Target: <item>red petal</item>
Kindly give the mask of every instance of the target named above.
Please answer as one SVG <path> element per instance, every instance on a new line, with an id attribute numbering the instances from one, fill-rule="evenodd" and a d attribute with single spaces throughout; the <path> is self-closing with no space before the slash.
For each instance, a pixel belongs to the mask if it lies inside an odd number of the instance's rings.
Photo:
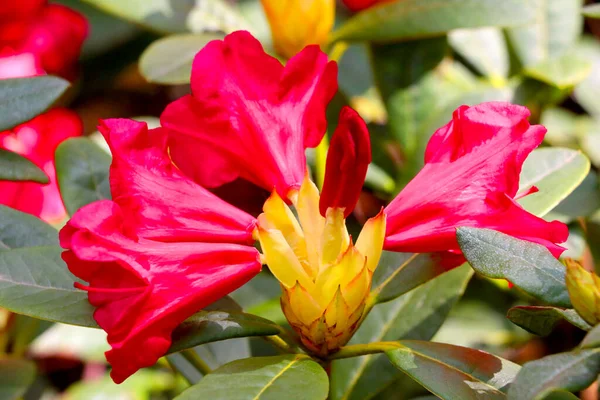
<path id="1" fill-rule="evenodd" d="M 265 53 L 259 42 L 246 32 L 234 32 L 221 41 L 212 41 L 198 53 L 194 61 L 191 80 L 193 94 L 168 105 L 161 118 L 162 125 L 169 129 L 173 141 L 172 158 L 184 172 L 206 187 L 217 187 L 240 176 L 270 191 L 275 187 L 284 198 L 289 189 L 301 184 L 306 168 L 304 150 L 319 143 L 326 130 L 325 109 L 337 89 L 336 75 L 337 67 L 315 46 L 309 46 L 289 61 L 285 68 L 275 59 Z"/>
<path id="2" fill-rule="evenodd" d="M 110 174 L 111 191 L 115 202 L 124 210 L 124 218 L 128 228 L 138 236 L 163 241 L 195 241 L 253 243 L 252 234 L 255 221 L 253 217 L 220 199 L 185 176 L 172 164 L 167 147 L 167 133 L 162 127 L 148 131 L 147 124 L 125 119 L 110 119 L 102 122 L 99 128 L 110 145 L 113 157 Z"/>
<path id="3" fill-rule="evenodd" d="M 521 167 L 526 157 L 543 139 L 546 130 L 541 126 L 530 126 L 526 119 L 529 113 L 525 108 L 505 103 L 485 103 L 474 107 L 463 106 L 455 112 L 453 120 L 434 134 L 427 148 L 426 164 L 420 172 L 390 204 L 385 210 L 388 216 L 386 248 L 397 251 L 416 252 L 459 251 L 455 233 L 456 227 L 467 226 L 494 229 L 527 240 L 543 244 L 557 256 L 563 249 L 555 244 L 566 241 L 568 234 L 567 226 L 559 222 L 547 222 L 525 211 L 513 200 L 517 193 Z"/>
<path id="4" fill-rule="evenodd" d="M 89 291 L 89 300 L 97 308 L 94 317 L 98 323 L 108 334 L 108 340 L 112 348 L 106 355 L 113 368 L 111 375 L 118 384 L 141 368 L 151 366 L 166 353 L 171 343 L 171 334 L 177 325 L 199 310 L 241 286 L 258 273 L 261 267 L 257 250 L 249 246 L 216 243 L 165 243 L 142 239 L 136 240 L 128 236 L 122 229 L 123 214 L 118 205 L 110 201 L 99 201 L 86 206 L 78 211 L 60 233 L 61 246 L 69 249 L 62 255 L 72 273 L 89 282 L 89 287 L 78 286 Z"/>
<path id="5" fill-rule="evenodd" d="M 344 216 L 347 217 L 353 210 L 358 200 L 371 159 L 371 151 L 369 133 L 364 121 L 354 110 L 348 107 L 344 107 L 341 112 L 338 126 L 332 137 L 327 157 L 324 184 L 319 203 L 320 213 L 325 217 L 328 207 L 344 208 Z"/>

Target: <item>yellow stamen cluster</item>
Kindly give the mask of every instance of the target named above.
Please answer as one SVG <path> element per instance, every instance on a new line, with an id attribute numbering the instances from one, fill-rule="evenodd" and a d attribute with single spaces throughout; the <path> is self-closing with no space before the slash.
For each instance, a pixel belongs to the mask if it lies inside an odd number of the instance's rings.
<path id="1" fill-rule="evenodd" d="M 343 209 L 329 208 L 324 219 L 319 212 L 319 193 L 314 183 L 306 177 L 301 188 L 291 196 L 298 218 L 275 191 L 263 206 L 263 214 L 259 215 L 257 232 L 266 264 L 281 284 L 283 292 L 281 300 L 283 311 L 290 324 L 300 336 L 304 345 L 316 354 L 323 356 L 335 351 L 349 340 L 356 329 L 364 310 L 366 298 L 370 291 L 372 276 L 381 255 L 385 231 L 385 215 L 381 213 L 366 223 L 356 243 L 352 243 L 345 225 Z"/>

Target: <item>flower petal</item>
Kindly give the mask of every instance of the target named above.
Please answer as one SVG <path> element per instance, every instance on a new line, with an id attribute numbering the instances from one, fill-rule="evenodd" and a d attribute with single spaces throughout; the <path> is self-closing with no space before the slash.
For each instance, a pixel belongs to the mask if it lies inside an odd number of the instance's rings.
<path id="1" fill-rule="evenodd" d="M 173 146 L 172 158 L 184 172 L 206 187 L 217 187 L 239 176 L 271 191 L 275 188 L 285 200 L 291 188 L 300 186 L 306 169 L 304 148 L 318 144 L 326 130 L 325 109 L 337 89 L 335 63 L 327 61 L 327 57 L 316 46 L 308 47 L 289 61 L 285 68 L 275 59 L 264 52 L 260 43 L 248 33 L 240 31 L 226 36 L 224 40 L 210 42 L 197 54 L 193 64 L 191 82 L 193 94 L 171 103 L 161 117 L 161 123 L 169 129 L 172 140 L 176 142 L 185 137 L 186 146 Z"/>
<path id="2" fill-rule="evenodd" d="M 106 355 L 113 368 L 111 374 L 114 381 L 120 383 L 140 368 L 153 365 L 170 347 L 172 330 L 192 314 L 241 286 L 258 273 L 261 268 L 257 250 L 249 246 L 230 244 L 200 243 L 164 243 L 141 239 L 137 241 L 126 235 L 122 228 L 123 212 L 116 203 L 109 201 L 98 201 L 80 209 L 60 232 L 61 245 L 68 250 L 62 254 L 71 271 L 77 276 L 89 282 L 89 287 L 77 286 L 88 291 L 89 301 L 97 308 L 94 317 L 98 323 L 108 334 L 108 340 L 112 348 Z"/>
<path id="3" fill-rule="evenodd" d="M 167 146 L 167 132 L 160 128 L 148 130 L 147 124 L 125 119 L 110 119 L 101 122 L 99 128 L 109 144 L 113 157 L 110 174 L 111 191 L 115 202 L 123 209 L 126 223 L 138 236 L 163 241 L 194 241 L 252 243 L 252 233 L 256 219 L 246 213 L 230 205 L 183 175 L 172 163 L 169 157 Z"/>

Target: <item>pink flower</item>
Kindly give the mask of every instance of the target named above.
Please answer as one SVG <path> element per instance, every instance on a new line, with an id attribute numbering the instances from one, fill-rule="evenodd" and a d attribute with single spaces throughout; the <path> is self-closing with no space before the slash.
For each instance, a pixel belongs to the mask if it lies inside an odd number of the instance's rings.
<path id="1" fill-rule="evenodd" d="M 78 116 L 70 110 L 59 108 L 47 112 L 9 131 L 0 132 L 0 148 L 10 150 L 26 157 L 43 170 L 49 178 L 50 182 L 46 185 L 33 182 L 20 182 L 0 181 L 0 203 L 24 212 L 32 214 L 48 222 L 59 222 L 67 215 L 57 186 L 54 159 L 54 153 L 58 145 L 64 140 L 70 137 L 80 136 L 82 132 L 82 125 Z"/>
<path id="2" fill-rule="evenodd" d="M 270 191 L 275 188 L 283 198 L 287 198 L 289 190 L 300 186 L 306 171 L 305 149 L 319 144 L 326 130 L 325 108 L 337 90 L 337 66 L 316 46 L 309 46 L 288 61 L 285 67 L 276 59 L 266 54 L 259 42 L 245 31 L 231 33 L 222 41 L 212 41 L 197 54 L 194 60 L 191 79 L 192 94 L 170 104 L 161 116 L 161 124 L 170 130 L 171 152 L 174 161 L 182 170 L 203 186 L 216 187 L 240 177 Z"/>
<path id="3" fill-rule="evenodd" d="M 78 211 L 60 233 L 61 246 L 66 249 L 63 256 L 73 274 L 88 282 L 89 286 L 75 285 L 89 292 L 89 300 L 97 309 L 93 317 L 107 333 L 112 349 L 105 355 L 113 368 L 111 375 L 115 382 L 120 383 L 140 368 L 153 365 L 170 347 L 172 330 L 192 314 L 241 286 L 261 270 L 258 251 L 254 247 L 243 245 L 251 242 L 256 219 L 218 198 L 186 177 L 171 163 L 168 152 L 166 131 L 161 128 L 148 130 L 146 124 L 128 120 L 105 120 L 99 127 L 110 146 L 113 157 L 110 174 L 110 182 L 113 201 L 100 201 L 89 204 Z"/>
<path id="4" fill-rule="evenodd" d="M 430 140 L 426 150 L 424 167 L 417 175 L 385 209 L 388 219 L 385 249 L 403 252 L 438 252 L 443 251 L 460 252 L 456 238 L 456 227 L 465 226 L 494 229 L 516 237 L 545 245 L 556 257 L 565 249 L 556 244 L 565 242 L 568 236 L 567 226 L 557 221 L 547 222 L 527 212 L 515 200 L 519 186 L 519 176 L 522 165 L 529 153 L 542 142 L 546 129 L 539 125 L 531 126 L 527 120 L 530 112 L 524 107 L 507 103 L 491 102 L 472 107 L 462 106 L 455 111 L 452 120 L 445 126 L 436 131 Z"/>

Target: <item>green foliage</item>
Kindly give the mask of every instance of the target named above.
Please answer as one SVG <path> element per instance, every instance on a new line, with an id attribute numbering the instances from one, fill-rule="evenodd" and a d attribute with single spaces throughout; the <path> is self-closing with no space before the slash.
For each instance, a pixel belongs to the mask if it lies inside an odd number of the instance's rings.
<path id="1" fill-rule="evenodd" d="M 18 359 L 4 358 L 0 357 L 0 397 L 4 400 L 18 400 L 24 395 L 27 389 L 34 381 L 36 374 L 36 367 L 34 363 L 30 361 Z"/>
<path id="2" fill-rule="evenodd" d="M 40 114 L 54 104 L 57 99 L 64 93 L 69 86 L 69 84 L 66 80 L 52 76 L 40 76 L 40 77 L 5 79 L 0 80 L 0 107 L 3 111 L 0 115 L 0 131 L 10 129 Z"/>
<path id="3" fill-rule="evenodd" d="M 26 158 L 8 150 L 0 149 L 0 180 L 19 181 L 29 181 L 46 184 L 49 180 L 46 173 Z"/>
<path id="4" fill-rule="evenodd" d="M 223 399 L 232 400 L 275 400 L 285 398 L 292 395 L 294 399 L 303 400 L 323 400 L 327 398 L 329 385 L 326 373 L 321 366 L 307 356 L 298 354 L 269 357 L 258 357 L 235 361 L 221 367 L 209 374 L 196 385 L 188 389 L 177 398 L 177 400 L 208 398 L 215 400 Z"/>
<path id="5" fill-rule="evenodd" d="M 559 323 L 564 320 L 581 329 L 588 330 L 592 328 L 572 309 L 563 309 L 555 307 L 545 306 L 519 306 L 511 308 L 506 315 L 512 322 L 531 333 L 542 336 L 548 336 Z"/>

